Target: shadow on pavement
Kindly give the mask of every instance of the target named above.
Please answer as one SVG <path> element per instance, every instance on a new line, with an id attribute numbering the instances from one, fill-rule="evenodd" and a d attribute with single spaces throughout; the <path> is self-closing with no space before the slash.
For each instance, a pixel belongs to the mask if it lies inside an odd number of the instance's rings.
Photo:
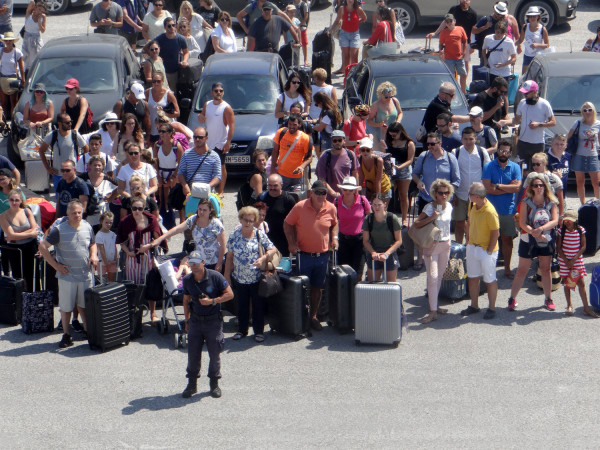
<path id="1" fill-rule="evenodd" d="M 211 396 L 208 391 L 196 394 L 189 399 L 182 398 L 180 393 L 173 394 L 169 396 L 159 396 L 145 397 L 138 399 L 131 400 L 128 405 L 122 409 L 122 415 L 132 415 L 143 410 L 154 411 L 159 411 L 183 407 L 200 401 L 203 398 Z M 186 387 L 182 386 L 182 390 Z"/>

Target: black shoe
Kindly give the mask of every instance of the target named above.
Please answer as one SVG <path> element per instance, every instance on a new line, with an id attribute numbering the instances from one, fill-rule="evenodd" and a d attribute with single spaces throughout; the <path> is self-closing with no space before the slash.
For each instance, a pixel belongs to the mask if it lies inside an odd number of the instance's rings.
<path id="1" fill-rule="evenodd" d="M 466 308 L 467 309 L 462 310 L 460 314 L 463 316 L 467 316 L 480 312 L 480 308 L 476 308 L 470 305 Z"/>
<path id="2" fill-rule="evenodd" d="M 73 319 L 71 323 L 73 330 L 79 333 L 83 332 L 84 331 L 83 327 L 80 322 L 76 319 Z"/>
<path id="3" fill-rule="evenodd" d="M 494 319 L 496 315 L 495 310 L 487 309 L 483 317 L 484 320 L 489 320 Z"/>
<path id="4" fill-rule="evenodd" d="M 184 398 L 190 398 L 193 394 L 197 393 L 197 378 L 189 378 L 188 384 L 184 391 L 182 392 L 181 396 Z"/>
<path id="5" fill-rule="evenodd" d="M 59 320 L 59 322 L 55 329 L 57 331 L 61 331 L 63 330 L 62 325 L 62 320 Z"/>
<path id="6" fill-rule="evenodd" d="M 220 387 L 218 385 L 218 380 L 216 379 L 211 379 L 210 384 L 210 395 L 214 398 L 220 398 L 222 394 Z"/>
<path id="7" fill-rule="evenodd" d="M 71 335 L 65 334 L 63 334 L 63 336 L 60 342 L 59 343 L 59 348 L 66 348 L 74 345 L 73 342 Z"/>
<path id="8" fill-rule="evenodd" d="M 318 319 L 317 318 L 313 318 L 312 320 L 311 318 L 311 328 L 312 328 L 316 331 L 320 331 L 322 330 L 322 326 Z"/>

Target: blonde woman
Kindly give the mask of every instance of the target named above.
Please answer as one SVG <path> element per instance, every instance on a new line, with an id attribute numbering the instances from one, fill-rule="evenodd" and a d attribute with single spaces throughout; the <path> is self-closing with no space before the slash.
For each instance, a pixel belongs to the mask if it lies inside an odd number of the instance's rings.
<path id="1" fill-rule="evenodd" d="M 179 24 L 185 18 L 189 23 L 191 36 L 195 39 L 200 48 L 201 53 L 204 49 L 206 45 L 203 29 L 212 30 L 212 26 L 204 20 L 202 16 L 194 11 L 192 5 L 189 1 L 185 0 L 181 4 L 179 11 Z M 191 54 L 190 57 L 194 57 Z"/>
<path id="2" fill-rule="evenodd" d="M 382 141 L 385 137 L 388 125 L 394 122 L 402 122 L 403 113 L 399 102 L 395 97 L 397 91 L 395 85 L 388 81 L 380 83 L 376 91 L 378 100 L 371 105 L 369 117 L 367 123 L 375 128 L 374 133 L 374 140 L 377 151 L 384 148 Z"/>

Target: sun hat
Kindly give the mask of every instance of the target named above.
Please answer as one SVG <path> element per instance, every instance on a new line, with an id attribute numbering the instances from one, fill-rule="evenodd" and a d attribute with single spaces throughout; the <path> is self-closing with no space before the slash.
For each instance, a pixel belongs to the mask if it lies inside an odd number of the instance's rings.
<path id="1" fill-rule="evenodd" d="M 541 15 L 541 13 L 538 6 L 530 6 L 526 13 L 526 16 L 537 16 Z"/>
<path id="2" fill-rule="evenodd" d="M 508 15 L 508 9 L 506 3 L 502 2 L 498 2 L 498 3 L 494 5 L 494 11 L 498 14 L 504 16 Z"/>
<path id="3" fill-rule="evenodd" d="M 342 184 L 337 184 L 338 188 L 342 189 L 349 190 L 359 189 L 360 187 L 357 183 L 356 178 L 352 176 L 348 176 L 343 179 L 343 180 Z"/>

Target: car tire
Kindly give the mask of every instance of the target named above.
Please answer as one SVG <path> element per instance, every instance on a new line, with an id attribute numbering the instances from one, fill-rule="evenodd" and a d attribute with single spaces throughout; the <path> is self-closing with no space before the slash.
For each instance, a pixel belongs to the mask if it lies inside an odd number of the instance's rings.
<path id="1" fill-rule="evenodd" d="M 320 0 L 311 0 L 310 3 L 310 8 L 311 10 L 318 6 L 320 2 Z"/>
<path id="2" fill-rule="evenodd" d="M 525 15 L 528 9 L 533 6 L 537 6 L 540 10 L 541 14 L 541 21 L 548 31 L 554 26 L 555 22 L 555 12 L 552 6 L 547 2 L 543 0 L 533 0 L 523 4 L 519 11 L 517 18 L 520 25 L 527 23 L 526 17 Z"/>
<path id="3" fill-rule="evenodd" d="M 416 15 L 413 8 L 408 4 L 402 1 L 394 1 L 390 2 L 390 6 L 394 11 L 397 23 L 400 22 L 403 27 L 403 31 L 405 35 L 410 34 L 416 25 Z"/>
<path id="4" fill-rule="evenodd" d="M 48 0 L 45 2 L 48 14 L 52 15 L 61 14 L 66 11 L 70 4 L 70 0 Z"/>

